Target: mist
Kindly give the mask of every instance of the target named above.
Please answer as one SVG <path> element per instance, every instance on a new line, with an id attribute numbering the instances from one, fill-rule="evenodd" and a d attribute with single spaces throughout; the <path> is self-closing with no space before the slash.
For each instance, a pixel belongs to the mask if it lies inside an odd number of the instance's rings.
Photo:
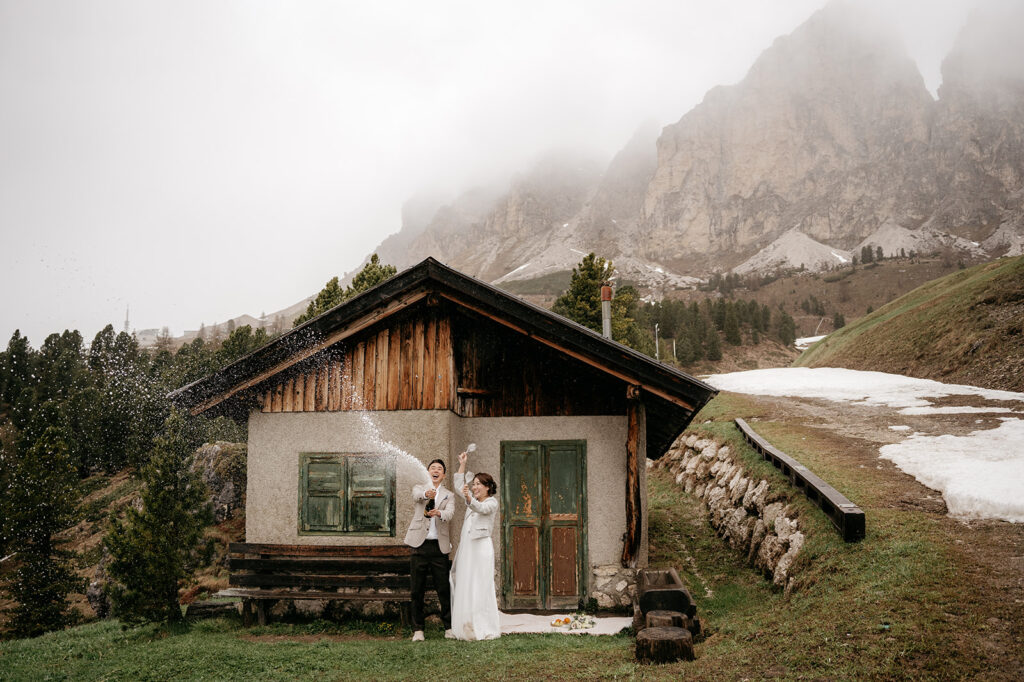
<path id="1" fill-rule="evenodd" d="M 382 239 L 401 228 L 403 206 L 410 197 L 423 197 L 426 208 L 473 187 L 500 186 L 557 147 L 607 163 L 645 120 L 675 123 L 714 86 L 738 82 L 773 39 L 790 32 L 824 4 L 822 0 L 602 3 L 384 3 L 361 7 L 346 3 L 136 2 L 46 3 L 0 0 L 0 227 L 2 231 L 0 335 L 6 340 L 19 327 L 37 347 L 48 333 L 76 327 L 88 339 L 107 322 L 120 329 L 129 306 L 131 328 L 170 327 L 175 334 L 236 316 L 280 309 L 316 292 L 327 279 L 355 268 Z M 872 3 L 891 21 L 933 94 L 941 83 L 941 65 L 973 3 L 968 1 Z"/>

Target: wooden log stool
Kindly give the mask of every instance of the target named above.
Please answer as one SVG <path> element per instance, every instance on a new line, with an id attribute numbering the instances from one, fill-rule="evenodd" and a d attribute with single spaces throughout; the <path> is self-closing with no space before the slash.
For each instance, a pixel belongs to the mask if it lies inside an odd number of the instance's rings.
<path id="1" fill-rule="evenodd" d="M 658 627 L 678 627 L 690 630 L 690 618 L 683 613 L 677 611 L 663 610 L 653 610 L 646 613 L 645 628 Z"/>
<path id="2" fill-rule="evenodd" d="M 645 663 L 666 663 L 681 660 L 693 661 L 695 657 L 691 633 L 686 629 L 679 627 L 647 627 L 636 635 L 635 657 L 638 662 Z"/>

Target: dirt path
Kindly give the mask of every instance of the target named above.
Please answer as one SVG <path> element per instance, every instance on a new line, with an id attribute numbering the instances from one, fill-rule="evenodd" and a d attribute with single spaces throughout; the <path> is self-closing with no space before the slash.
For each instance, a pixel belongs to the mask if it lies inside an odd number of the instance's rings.
<path id="1" fill-rule="evenodd" d="M 1024 404 L 960 396 L 934 401 L 937 406 L 1005 407 L 1008 412 L 901 415 L 896 409 L 812 399 L 764 397 L 753 398 L 768 438 L 772 429 L 795 429 L 821 441 L 832 457 L 841 459 L 844 470 L 869 470 L 873 488 L 879 492 L 872 506 L 919 512 L 934 517 L 956 570 L 960 605 L 937 617 L 953 620 L 965 612 L 984 615 L 984 627 L 961 635 L 975 640 L 971 643 L 1005 665 L 991 671 L 994 679 L 1020 679 L 1024 674 L 1024 525 L 993 520 L 963 521 L 949 517 L 941 492 L 926 487 L 877 454 L 881 446 L 902 441 L 911 431 L 931 435 L 951 434 L 962 435 L 999 426 L 999 417 L 1024 414 Z M 894 431 L 889 426 L 908 426 L 910 430 Z M 755 418 L 751 425 L 757 430 L 759 420 Z"/>

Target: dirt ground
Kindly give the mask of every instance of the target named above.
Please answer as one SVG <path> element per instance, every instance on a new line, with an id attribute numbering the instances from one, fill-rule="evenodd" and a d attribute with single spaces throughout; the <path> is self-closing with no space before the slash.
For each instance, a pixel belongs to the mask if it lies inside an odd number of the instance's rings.
<path id="1" fill-rule="evenodd" d="M 1000 671 L 992 671 L 997 679 L 1024 679 L 1024 525 L 994 520 L 958 520 L 949 516 L 941 493 L 923 485 L 888 461 L 879 458 L 878 449 L 886 444 L 899 442 L 912 432 L 933 435 L 947 434 L 964 435 L 974 431 L 992 429 L 999 425 L 999 418 L 1024 413 L 1024 402 L 989 401 L 976 397 L 957 396 L 933 401 L 936 406 L 964 405 L 1006 408 L 1007 412 L 915 415 L 902 415 L 894 408 L 860 405 L 813 399 L 762 397 L 753 398 L 763 420 L 808 433 L 831 448 L 832 456 L 841 458 L 845 467 L 871 468 L 878 494 L 875 507 L 920 511 L 935 517 L 954 559 L 961 597 L 960 609 L 987 615 L 982 631 L 962 633 L 964 637 L 976 638 L 981 648 L 1006 664 Z M 893 425 L 909 425 L 910 431 L 895 431 L 888 428 Z M 748 420 L 756 431 L 759 419 Z M 957 614 L 945 613 L 941 616 L 953 620 Z"/>

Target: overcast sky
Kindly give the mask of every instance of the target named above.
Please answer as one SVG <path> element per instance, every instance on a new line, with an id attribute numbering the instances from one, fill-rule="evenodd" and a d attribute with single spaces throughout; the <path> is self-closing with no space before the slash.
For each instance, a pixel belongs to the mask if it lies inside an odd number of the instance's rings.
<path id="1" fill-rule="evenodd" d="M 825 0 L 684 0 L 613 2 L 345 2 L 0 0 L 0 348 L 18 327 L 37 348 L 49 333 L 77 327 L 88 340 L 107 322 L 121 329 L 129 305 L 133 329 L 169 326 L 174 334 L 240 315 L 276 311 L 318 291 L 329 278 L 353 269 L 387 235 L 399 230 L 401 202 L 420 190 L 451 192 L 528 167 L 546 148 L 586 148 L 609 159 L 646 118 L 665 125 L 679 120 L 713 85 L 735 83 L 776 36 L 787 34 L 823 5 Z M 939 85 L 939 66 L 973 0 L 870 0 L 893 18 L 932 92 Z"/>

